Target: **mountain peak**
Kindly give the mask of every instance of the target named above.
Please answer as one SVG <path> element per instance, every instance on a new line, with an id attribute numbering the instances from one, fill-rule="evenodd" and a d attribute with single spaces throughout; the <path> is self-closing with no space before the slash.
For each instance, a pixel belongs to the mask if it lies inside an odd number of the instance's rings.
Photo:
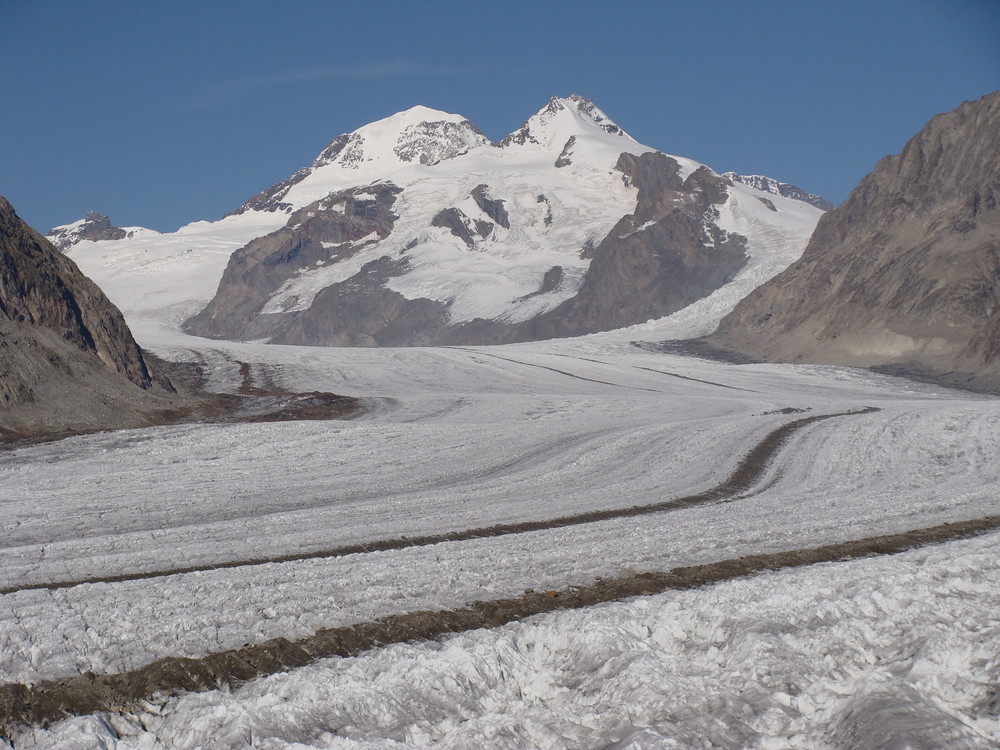
<path id="1" fill-rule="evenodd" d="M 325 148 L 313 163 L 312 168 L 324 167 L 332 164 L 351 169 L 359 169 L 366 163 L 403 165 L 413 163 L 428 165 L 461 154 L 476 146 L 488 144 L 488 140 L 474 124 L 463 116 L 417 105 L 338 137 Z"/>
<path id="2" fill-rule="evenodd" d="M 544 107 L 523 123 L 521 127 L 496 144 L 502 148 L 517 146 L 539 147 L 548 150 L 562 149 L 569 139 L 590 136 L 605 139 L 625 139 L 634 145 L 634 140 L 629 136 L 590 100 L 576 93 L 565 98 L 553 96 Z"/>
<path id="3" fill-rule="evenodd" d="M 124 229 L 113 225 L 108 217 L 91 210 L 87 212 L 85 218 L 69 224 L 55 227 L 49 230 L 46 236 L 58 250 L 64 251 L 73 245 L 83 240 L 90 240 L 94 241 L 123 239 L 131 234 Z"/>
<path id="4" fill-rule="evenodd" d="M 323 149 L 310 166 L 302 168 L 289 177 L 254 196 L 232 214 L 240 214 L 250 210 L 267 211 L 291 211 L 294 206 L 300 207 L 333 190 L 383 177 L 396 169 L 413 165 L 431 165 L 463 154 L 473 148 L 490 144 L 489 139 L 473 123 L 463 116 L 417 105 L 338 136 Z M 300 184 L 311 179 L 314 189 L 303 191 Z"/>

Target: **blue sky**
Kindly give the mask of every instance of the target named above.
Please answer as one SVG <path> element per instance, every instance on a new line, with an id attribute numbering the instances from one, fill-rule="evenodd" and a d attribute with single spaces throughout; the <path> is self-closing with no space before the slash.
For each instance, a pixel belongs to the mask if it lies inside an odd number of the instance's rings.
<path id="1" fill-rule="evenodd" d="M 933 115 L 1000 88 L 1000 3 L 989 0 L 846 2 L 378 2 L 140 2 L 0 0 L 0 97 L 0 190 L 28 222 L 43 231 L 97 209 L 119 224 L 170 230 L 196 219 L 214 219 L 309 162 L 334 136 L 416 104 L 464 114 L 495 140 L 515 129 L 553 95 L 586 95 L 641 143 L 725 170 L 768 174 L 840 202 L 883 154 L 894 153 Z"/>

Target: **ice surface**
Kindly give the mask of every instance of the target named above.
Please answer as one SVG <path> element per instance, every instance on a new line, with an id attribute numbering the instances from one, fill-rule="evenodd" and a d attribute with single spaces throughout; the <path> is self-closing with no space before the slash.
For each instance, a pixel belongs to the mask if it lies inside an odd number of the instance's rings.
<path id="1" fill-rule="evenodd" d="M 474 600 L 581 583 L 627 570 L 653 570 L 891 532 L 998 512 L 1000 401 L 846 369 L 712 363 L 646 352 L 606 336 L 478 349 L 340 350 L 207 342 L 161 330 L 160 354 L 205 361 L 215 386 L 233 389 L 241 382 L 235 360 L 249 361 L 290 388 L 389 397 L 398 404 L 359 421 L 177 427 L 108 433 L 20 449 L 0 459 L 3 586 L 288 553 L 404 534 L 416 535 L 668 498 L 704 489 L 723 479 L 741 454 L 771 428 L 797 416 L 771 413 L 788 406 L 823 413 L 873 405 L 882 411 L 821 422 L 796 435 L 752 494 L 735 502 L 556 530 L 393 551 L 0 596 L 0 639 L 4 680 L 17 681 L 130 669 L 167 655 L 192 656 L 400 612 L 460 606 Z M 995 723 L 970 709 L 996 674 L 995 665 L 978 657 L 995 643 L 994 587 L 975 583 L 996 574 L 985 540 L 920 552 L 940 566 L 919 587 L 911 577 L 924 566 L 882 561 L 852 563 L 842 590 L 831 586 L 829 568 L 763 577 L 799 576 L 799 594 L 784 582 L 765 584 L 783 596 L 765 623 L 817 586 L 826 603 L 819 620 L 788 614 L 806 633 L 789 645 L 768 630 L 757 634 L 757 614 L 724 614 L 714 589 L 545 619 L 546 646 L 521 660 L 520 697 L 505 703 L 511 682 L 476 684 L 468 673 L 510 674 L 511 665 L 476 661 L 509 648 L 492 639 L 515 636 L 470 634 L 456 646 L 423 646 L 439 673 L 429 675 L 419 647 L 399 647 L 371 657 L 378 666 L 322 665 L 244 690 L 255 698 L 204 695 L 167 704 L 163 721 L 142 717 L 165 747 L 190 747 L 249 725 L 286 742 L 338 746 L 320 728 L 378 744 L 380 736 L 417 746 L 425 735 L 451 743 L 572 746 L 586 736 L 609 744 L 633 726 L 639 738 L 690 738 L 708 730 L 768 747 L 763 737 L 806 746 L 817 733 L 866 721 L 850 698 L 868 690 L 897 707 L 913 696 L 894 683 L 862 681 L 858 637 L 907 654 L 918 641 L 900 636 L 917 611 L 905 607 L 894 626 L 877 623 L 856 579 L 879 581 L 884 597 L 915 602 L 933 630 L 968 661 L 922 662 L 918 695 L 987 736 L 996 736 Z M 674 633 L 669 653 L 634 657 L 626 637 L 643 607 L 651 624 Z M 728 623 L 714 674 L 688 655 L 711 638 L 720 618 Z M 74 720 L 36 739 L 56 745 L 91 731 L 109 738 L 103 724 Z M 379 690 L 393 691 L 412 668 L 412 689 L 386 719 Z M 952 624 L 972 611 L 980 616 L 982 641 Z M 762 654 L 785 669 L 760 688 Z M 816 637 L 830 659 L 798 654 Z M 453 648 L 475 654 L 438 663 L 436 653 Z M 554 678 L 546 653 L 577 677 Z M 944 610 L 926 589 L 970 609 Z M 279 694 L 292 724 L 266 707 Z M 347 697 L 348 709 L 330 698 L 360 692 L 376 703 Z M 566 633 L 611 633 L 577 642 Z M 712 706 L 716 717 L 706 725 L 695 720 Z M 679 716 L 670 699 L 694 707 Z M 359 687 L 342 688 L 344 669 Z M 761 595 L 742 592 L 743 607 Z"/>
<path id="2" fill-rule="evenodd" d="M 437 643 L 397 645 L 349 659 L 334 659 L 250 683 L 234 692 L 211 692 L 152 702 L 125 715 L 73 719 L 16 736 L 16 748 L 186 748 L 207 747 L 322 748 L 478 747 L 515 748 L 833 748 L 984 748 L 1000 741 L 1000 726 L 995 709 L 1000 666 L 1000 582 L 994 550 L 1000 535 L 882 558 L 784 572 L 582 610 L 541 616 L 495 630 L 472 631 Z"/>

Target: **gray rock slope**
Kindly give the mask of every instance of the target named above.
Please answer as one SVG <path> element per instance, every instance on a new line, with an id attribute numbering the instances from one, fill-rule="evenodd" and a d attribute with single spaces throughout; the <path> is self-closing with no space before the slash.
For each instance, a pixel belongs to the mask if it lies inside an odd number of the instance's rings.
<path id="1" fill-rule="evenodd" d="M 710 345 L 769 361 L 890 367 L 968 387 L 992 389 L 1000 388 L 1000 91 L 932 118 L 905 146 L 899 155 L 884 157 L 841 206 L 823 216 L 801 259 L 743 300 L 708 339 Z"/>
<path id="2" fill-rule="evenodd" d="M 80 429 L 143 423 L 146 412 L 168 407 L 172 385 L 152 368 L 132 336 L 122 316 L 93 282 L 86 278 L 69 258 L 62 254 L 18 217 L 9 203 L 0 196 L 0 429 L 17 433 L 63 429 Z"/>
<path id="3" fill-rule="evenodd" d="M 760 175 L 743 175 L 730 171 L 722 174 L 723 177 L 733 182 L 738 182 L 762 191 L 802 201 L 826 211 L 832 210 L 834 206 L 830 201 L 819 195 L 811 194 L 800 188 L 789 183 L 781 182 L 772 178 Z"/>

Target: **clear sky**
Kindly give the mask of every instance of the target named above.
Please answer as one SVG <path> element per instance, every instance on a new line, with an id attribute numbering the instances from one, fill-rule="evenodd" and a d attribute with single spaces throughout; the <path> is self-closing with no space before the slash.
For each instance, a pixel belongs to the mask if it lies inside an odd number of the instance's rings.
<path id="1" fill-rule="evenodd" d="M 336 135 L 416 104 L 463 114 L 495 140 L 515 129 L 553 95 L 586 95 L 642 144 L 706 163 L 714 169 L 769 175 L 840 202 L 883 154 L 894 153 L 933 115 L 1000 88 L 1000 3 L 995 0 L 762 1 L 549 2 L 400 2 L 368 0 L 349 2 L 184 2 L 0 0 L 0 189 L 23 218 L 42 231 L 97 209 L 119 225 L 139 225 L 167 231 L 197 219 L 215 219 L 307 163 Z"/>

